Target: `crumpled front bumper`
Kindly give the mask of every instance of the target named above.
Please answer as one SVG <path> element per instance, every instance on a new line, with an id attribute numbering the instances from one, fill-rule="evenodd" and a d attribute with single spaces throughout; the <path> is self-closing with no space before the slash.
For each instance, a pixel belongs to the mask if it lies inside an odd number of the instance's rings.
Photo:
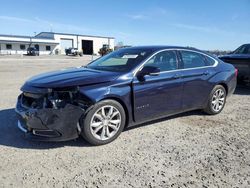
<path id="1" fill-rule="evenodd" d="M 80 132 L 80 128 L 79 121 L 80 117 L 84 114 L 84 110 L 78 106 L 70 104 L 66 104 L 64 108 L 57 109 L 51 108 L 36 109 L 30 108 L 23 106 L 21 101 L 21 97 L 18 97 L 18 99 L 15 110 L 18 118 L 18 125 L 19 129 L 25 133 L 25 136 L 34 140 L 45 141 L 64 141 L 74 139 L 78 137 Z"/>

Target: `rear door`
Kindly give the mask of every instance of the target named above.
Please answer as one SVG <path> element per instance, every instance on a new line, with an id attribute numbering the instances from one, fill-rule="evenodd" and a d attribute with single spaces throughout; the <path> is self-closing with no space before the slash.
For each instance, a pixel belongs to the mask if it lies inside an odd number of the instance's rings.
<path id="1" fill-rule="evenodd" d="M 152 57 L 144 66 L 152 66 L 160 68 L 161 71 L 159 75 L 155 76 L 146 75 L 144 81 L 139 80 L 136 76 L 133 81 L 134 109 L 135 118 L 136 122 L 142 122 L 146 120 L 155 118 L 176 112 L 181 110 L 182 85 L 181 80 L 178 73 L 178 63 L 176 53 L 176 51 L 167 50 L 160 52 Z"/>
<path id="2" fill-rule="evenodd" d="M 210 77 L 215 74 L 215 71 L 213 66 L 216 62 L 212 59 L 210 57 L 208 61 L 208 57 L 204 54 L 189 50 L 179 50 L 179 55 L 181 62 L 180 66 L 183 85 L 183 98 L 182 96 L 183 105 L 182 103 L 183 110 L 202 108 L 206 103 L 208 97 L 213 86 L 209 81 Z"/>

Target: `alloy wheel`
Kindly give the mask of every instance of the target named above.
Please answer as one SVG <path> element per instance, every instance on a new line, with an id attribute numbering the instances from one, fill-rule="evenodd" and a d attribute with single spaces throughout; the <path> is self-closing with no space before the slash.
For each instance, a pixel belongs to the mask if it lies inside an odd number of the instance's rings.
<path id="1" fill-rule="evenodd" d="M 221 89 L 219 89 L 215 91 L 212 97 L 212 109 L 216 112 L 218 112 L 223 108 L 225 100 L 225 92 Z"/>
<path id="2" fill-rule="evenodd" d="M 122 121 L 121 120 L 121 113 L 113 106 L 109 105 L 105 105 L 105 106 L 100 107 L 94 114 L 91 119 L 90 128 L 92 134 L 96 139 L 101 140 L 106 140 L 112 138 L 118 131 Z"/>

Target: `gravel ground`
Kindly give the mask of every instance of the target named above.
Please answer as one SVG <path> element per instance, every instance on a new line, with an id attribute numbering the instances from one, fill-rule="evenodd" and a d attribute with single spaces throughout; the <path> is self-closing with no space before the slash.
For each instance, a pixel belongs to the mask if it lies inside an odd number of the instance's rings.
<path id="1" fill-rule="evenodd" d="M 1 86 L 0 101 L 0 187 L 227 187 L 250 187 L 250 89 L 244 88 L 238 88 L 233 96 L 229 98 L 222 113 L 215 116 L 209 116 L 197 111 L 187 113 L 146 124 L 124 131 L 117 140 L 107 145 L 96 147 L 92 147 L 80 138 L 71 142 L 53 143 L 33 142 L 25 139 L 23 135 L 16 126 L 16 120 L 14 110 L 16 98 L 20 92 L 19 88 L 25 80 L 31 76 L 39 73 L 63 68 L 83 65 L 88 62 L 91 57 L 65 57 L 61 56 L 45 57 L 12 57 L 0 56 L 0 82 Z"/>

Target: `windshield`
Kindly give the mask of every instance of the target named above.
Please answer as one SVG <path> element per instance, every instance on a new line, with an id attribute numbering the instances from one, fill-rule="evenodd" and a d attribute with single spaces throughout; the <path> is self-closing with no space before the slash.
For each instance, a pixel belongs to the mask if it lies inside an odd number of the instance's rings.
<path id="1" fill-rule="evenodd" d="M 250 44 L 245 44 L 247 45 L 243 45 L 239 47 L 239 48 L 234 51 L 234 54 L 250 54 Z"/>
<path id="2" fill-rule="evenodd" d="M 109 71 L 116 72 L 128 72 L 134 68 L 140 63 L 148 57 L 152 52 L 152 50 L 148 49 L 128 49 L 124 48 L 126 49 L 121 49 L 113 52 L 98 59 L 87 65 L 87 68 L 99 70 Z"/>

